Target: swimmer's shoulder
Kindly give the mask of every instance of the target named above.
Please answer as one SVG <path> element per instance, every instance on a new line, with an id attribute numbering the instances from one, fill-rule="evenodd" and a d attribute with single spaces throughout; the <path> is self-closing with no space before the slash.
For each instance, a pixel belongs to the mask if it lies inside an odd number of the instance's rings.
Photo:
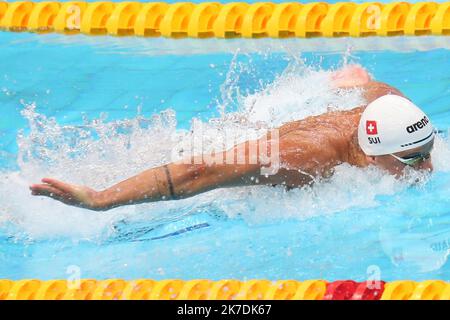
<path id="1" fill-rule="evenodd" d="M 371 82 L 367 84 L 362 87 L 363 91 L 363 94 L 366 101 L 366 105 L 377 99 L 383 96 L 388 95 L 397 95 L 408 99 L 401 91 L 394 87 L 386 83 L 382 82 L 375 81 L 371 81 Z"/>
<path id="2" fill-rule="evenodd" d="M 339 110 L 327 112 L 319 115 L 309 116 L 303 119 L 289 122 L 284 124 L 279 128 L 280 132 L 280 136 L 297 131 L 316 131 L 318 134 L 317 130 L 333 127 L 337 129 L 344 127 L 358 121 L 360 117 L 366 106 L 367 105 L 362 105 L 349 110 Z"/>

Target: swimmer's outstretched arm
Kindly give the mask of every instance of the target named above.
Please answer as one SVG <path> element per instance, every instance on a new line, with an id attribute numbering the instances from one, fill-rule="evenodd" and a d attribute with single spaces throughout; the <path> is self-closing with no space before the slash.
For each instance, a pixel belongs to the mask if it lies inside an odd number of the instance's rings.
<path id="1" fill-rule="evenodd" d="M 104 211 L 118 206 L 141 203 L 185 198 L 217 188 L 248 185 L 255 183 L 253 177 L 259 177 L 261 165 L 257 164 L 234 165 L 230 164 L 217 164 L 211 165 L 194 163 L 202 163 L 202 159 L 192 158 L 190 164 L 179 162 L 172 163 L 147 170 L 139 174 L 102 191 L 97 191 L 84 186 L 70 184 L 50 178 L 43 178 L 41 184 L 30 185 L 32 195 L 49 197 L 70 205 L 98 211 Z M 248 158 L 249 141 L 230 149 L 234 151 L 244 149 Z M 223 160 L 227 152 L 222 152 Z"/>
<path id="2" fill-rule="evenodd" d="M 279 181 L 268 179 L 260 175 L 261 163 L 243 165 L 221 164 L 210 165 L 197 163 L 202 163 L 201 159 L 194 159 L 187 164 L 180 162 L 166 165 L 147 170 L 135 176 L 102 191 L 96 191 L 88 187 L 70 184 L 49 178 L 43 178 L 41 184 L 35 184 L 30 186 L 32 194 L 38 196 L 46 196 L 60 201 L 69 205 L 81 207 L 93 210 L 102 211 L 124 205 L 184 198 L 188 197 L 217 188 L 250 185 L 255 184 L 257 180 L 261 184 L 281 183 Z M 398 90 L 384 83 L 373 81 L 362 67 L 350 66 L 334 73 L 333 78 L 336 87 L 360 87 L 364 89 L 364 93 L 367 103 L 385 94 L 395 94 L 402 95 Z M 312 139 L 309 131 L 305 131 L 304 136 L 297 135 L 296 141 L 288 141 L 284 146 L 280 139 L 280 152 L 289 158 L 289 150 L 293 150 L 291 155 L 300 168 L 305 167 L 311 169 L 315 167 L 317 158 L 326 153 L 327 148 L 317 148 L 317 142 Z M 233 148 L 238 151 L 245 149 L 246 159 L 249 159 L 249 141 Z M 222 158 L 226 159 L 226 152 L 222 152 Z M 299 154 L 298 150 L 307 150 Z"/>

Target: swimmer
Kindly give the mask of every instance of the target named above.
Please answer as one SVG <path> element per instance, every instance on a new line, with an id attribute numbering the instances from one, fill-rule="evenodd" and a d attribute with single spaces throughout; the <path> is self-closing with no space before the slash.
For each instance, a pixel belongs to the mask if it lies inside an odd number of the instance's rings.
<path id="1" fill-rule="evenodd" d="M 430 155 L 434 140 L 434 130 L 427 116 L 398 90 L 384 83 L 374 81 L 361 66 L 348 66 L 331 74 L 335 88 L 360 88 L 367 103 L 346 111 L 334 111 L 285 124 L 278 128 L 278 141 L 271 138 L 266 140 L 269 146 L 274 143 L 278 144 L 280 166 L 276 173 L 269 175 L 261 175 L 261 169 L 268 165 L 259 160 L 246 164 L 206 164 L 194 156 L 188 164 L 183 160 L 152 168 L 102 191 L 97 191 L 85 186 L 70 184 L 50 178 L 44 178 L 40 184 L 30 185 L 32 195 L 49 197 L 70 205 L 98 211 L 105 211 L 119 206 L 149 202 L 187 198 L 211 190 L 219 188 L 255 185 L 284 185 L 288 188 L 300 187 L 314 182 L 315 178 L 331 176 L 334 166 L 344 163 L 359 167 L 376 166 L 395 176 L 400 176 L 405 167 L 429 171 L 433 169 Z M 233 147 L 231 151 L 244 150 L 247 160 L 251 152 L 250 146 L 254 141 L 248 141 Z M 217 154 L 224 159 L 227 151 Z"/>

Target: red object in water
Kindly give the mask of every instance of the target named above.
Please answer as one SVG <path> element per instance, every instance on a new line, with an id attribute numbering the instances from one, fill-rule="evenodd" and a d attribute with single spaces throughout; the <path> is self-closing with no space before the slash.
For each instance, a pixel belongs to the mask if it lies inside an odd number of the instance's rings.
<path id="1" fill-rule="evenodd" d="M 354 281 L 350 280 L 346 280 L 344 281 L 338 281 L 332 282 L 327 284 L 327 288 L 323 300 L 351 300 L 358 285 L 358 283 Z"/>
<path id="2" fill-rule="evenodd" d="M 351 299 L 352 300 L 379 300 L 381 297 L 384 290 L 385 281 L 366 281 L 358 284 Z"/>
<path id="3" fill-rule="evenodd" d="M 374 121 L 367 120 L 366 123 L 366 131 L 367 135 L 376 135 L 378 134 L 377 129 L 377 123 L 378 122 Z"/>

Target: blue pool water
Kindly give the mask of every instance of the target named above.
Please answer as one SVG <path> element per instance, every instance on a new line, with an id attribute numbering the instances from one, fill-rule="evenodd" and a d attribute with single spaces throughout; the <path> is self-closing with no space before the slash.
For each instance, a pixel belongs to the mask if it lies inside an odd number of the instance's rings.
<path id="1" fill-rule="evenodd" d="M 0 38 L 0 278 L 67 278 L 78 272 L 84 278 L 172 278 L 191 279 L 195 278 L 348 279 L 363 280 L 378 273 L 384 279 L 450 279 L 450 268 L 447 258 L 450 246 L 450 147 L 446 132 L 450 123 L 450 44 L 448 38 L 328 39 L 202 41 L 46 35 L 2 32 Z M 27 187 L 45 175 L 102 188 L 142 170 L 168 161 L 174 148 L 187 139 L 200 123 L 212 130 L 210 143 L 214 145 L 214 133 L 224 129 L 247 129 L 236 118 L 245 117 L 250 124 L 262 121 L 277 124 L 324 111 L 329 104 L 347 109 L 360 101 L 356 91 L 339 96 L 327 89 L 327 73 L 345 63 L 360 63 L 376 78 L 397 87 L 428 113 L 434 125 L 442 132 L 433 154 L 436 169 L 431 177 L 420 176 L 423 182 L 412 187 L 375 169 L 357 169 L 344 165 L 337 168 L 334 178 L 310 188 L 286 192 L 279 188 L 259 187 L 217 190 L 186 200 L 125 207 L 102 213 L 68 207 L 48 199 L 30 197 Z"/>

